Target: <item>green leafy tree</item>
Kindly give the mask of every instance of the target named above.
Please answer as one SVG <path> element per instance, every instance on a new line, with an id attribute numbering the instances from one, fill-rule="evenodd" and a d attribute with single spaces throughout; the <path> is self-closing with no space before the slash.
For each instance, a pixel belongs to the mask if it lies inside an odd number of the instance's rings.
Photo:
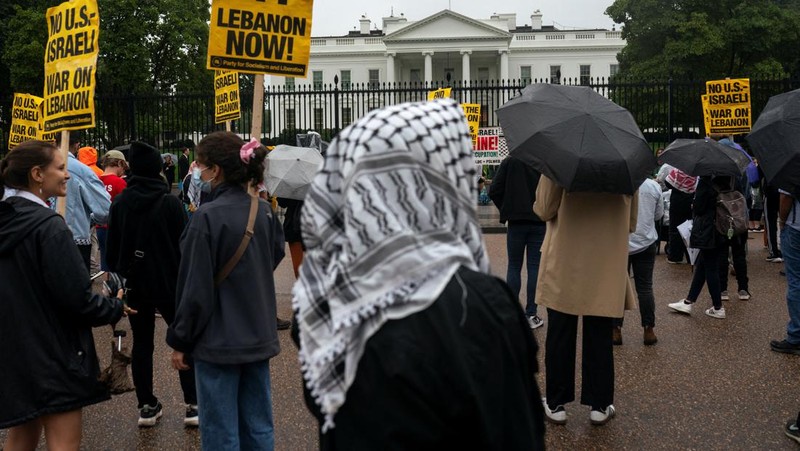
<path id="1" fill-rule="evenodd" d="M 752 77 L 765 76 L 778 77 L 800 74 L 800 0 L 721 0 L 713 2 L 702 0 L 616 0 L 605 12 L 616 22 L 622 24 L 622 36 L 628 43 L 618 56 L 620 63 L 620 77 L 635 79 L 715 79 L 727 77 Z"/>

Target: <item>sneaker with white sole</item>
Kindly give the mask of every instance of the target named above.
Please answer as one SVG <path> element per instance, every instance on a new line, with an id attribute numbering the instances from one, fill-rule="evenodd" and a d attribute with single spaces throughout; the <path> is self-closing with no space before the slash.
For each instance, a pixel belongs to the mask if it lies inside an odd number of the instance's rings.
<path id="1" fill-rule="evenodd" d="M 723 307 L 719 308 L 721 309 L 716 309 L 712 307 L 703 312 L 707 315 L 714 318 L 721 319 L 725 319 L 726 315 L 725 308 Z"/>
<path id="2" fill-rule="evenodd" d="M 563 405 L 560 405 L 551 410 L 547 403 L 546 398 L 542 398 L 542 401 L 546 418 L 546 420 L 552 423 L 562 425 L 567 423 L 567 417 L 565 409 Z"/>
<path id="3" fill-rule="evenodd" d="M 784 429 L 785 435 L 800 444 L 800 428 L 798 428 L 798 423 L 794 420 L 790 420 L 786 425 Z"/>
<path id="4" fill-rule="evenodd" d="M 730 299 L 729 295 L 727 290 L 721 292 L 721 300 L 724 301 L 729 301 Z"/>
<path id="5" fill-rule="evenodd" d="M 151 406 L 146 404 L 141 408 L 139 410 L 140 413 L 138 421 L 138 427 L 152 427 L 157 424 L 159 419 L 163 414 L 162 409 L 162 405 L 158 401 L 155 406 Z"/>
<path id="6" fill-rule="evenodd" d="M 751 294 L 746 290 L 739 290 L 738 293 L 738 297 L 740 301 L 745 301 L 750 300 L 751 296 Z"/>
<path id="7" fill-rule="evenodd" d="M 606 424 L 609 420 L 615 416 L 616 411 L 614 405 L 612 404 L 601 410 L 592 409 L 590 413 L 590 420 L 591 424 L 597 426 Z"/>
<path id="8" fill-rule="evenodd" d="M 542 319 L 536 315 L 532 315 L 534 316 L 529 316 L 527 317 L 529 325 L 531 329 L 536 329 L 540 327 L 544 324 Z"/>
<path id="9" fill-rule="evenodd" d="M 679 313 L 690 314 L 692 309 L 692 303 L 685 299 L 684 299 L 677 302 L 668 304 L 668 308 Z"/>
<path id="10" fill-rule="evenodd" d="M 186 404 L 186 411 L 185 415 L 184 422 L 185 427 L 199 427 L 199 418 L 198 409 L 197 405 Z"/>

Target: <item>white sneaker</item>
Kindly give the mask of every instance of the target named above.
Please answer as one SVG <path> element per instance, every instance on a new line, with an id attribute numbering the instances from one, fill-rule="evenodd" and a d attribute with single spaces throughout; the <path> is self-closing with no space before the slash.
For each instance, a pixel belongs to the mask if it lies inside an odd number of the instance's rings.
<path id="1" fill-rule="evenodd" d="M 721 309 L 716 309 L 712 307 L 706 310 L 705 309 L 705 314 L 711 317 L 719 319 L 725 319 L 726 315 L 725 308 L 723 307 L 719 308 Z"/>
<path id="2" fill-rule="evenodd" d="M 567 420 L 566 412 L 563 405 L 558 406 L 551 410 L 548 405 L 546 400 L 543 396 L 542 401 L 546 418 L 546 420 L 552 423 L 561 425 L 566 424 Z"/>
<path id="3" fill-rule="evenodd" d="M 729 295 L 727 290 L 721 292 L 721 300 L 724 301 L 729 301 L 730 299 Z"/>
<path id="4" fill-rule="evenodd" d="M 677 302 L 668 304 L 668 308 L 669 308 L 679 313 L 690 314 L 692 309 L 692 304 L 685 299 L 684 299 Z"/>
<path id="5" fill-rule="evenodd" d="M 537 316 L 539 315 L 535 315 L 533 316 L 529 316 L 527 317 L 529 325 L 531 329 L 536 329 L 540 327 L 544 324 L 542 319 Z"/>
<path id="6" fill-rule="evenodd" d="M 615 416 L 615 408 L 613 404 L 602 411 L 592 410 L 590 413 L 590 421 L 592 425 L 597 425 L 597 426 L 606 424 L 609 420 Z"/>
<path id="7" fill-rule="evenodd" d="M 745 301 L 750 300 L 751 296 L 751 294 L 746 290 L 739 290 L 738 295 L 739 300 L 741 301 Z"/>

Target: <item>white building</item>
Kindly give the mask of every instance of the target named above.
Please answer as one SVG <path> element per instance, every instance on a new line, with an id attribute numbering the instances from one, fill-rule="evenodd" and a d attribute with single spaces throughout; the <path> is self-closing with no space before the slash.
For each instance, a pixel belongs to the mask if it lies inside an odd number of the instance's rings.
<path id="1" fill-rule="evenodd" d="M 408 21 L 404 15 L 384 17 L 380 29 L 365 16 L 360 19 L 360 27 L 343 36 L 312 38 L 308 77 L 296 79 L 272 76 L 272 85 L 312 84 L 316 86 L 333 83 L 336 75 L 341 88 L 347 89 L 351 83 L 440 82 L 447 80 L 447 73 L 453 82 L 548 79 L 554 82 L 564 78 L 588 82 L 589 78 L 607 78 L 617 71 L 617 53 L 626 45 L 619 31 L 599 29 L 585 30 L 561 30 L 542 24 L 542 14 L 537 10 L 530 17 L 529 24 L 518 26 L 516 14 L 496 14 L 485 20 L 473 19 L 450 10 L 444 10 L 417 21 Z"/>

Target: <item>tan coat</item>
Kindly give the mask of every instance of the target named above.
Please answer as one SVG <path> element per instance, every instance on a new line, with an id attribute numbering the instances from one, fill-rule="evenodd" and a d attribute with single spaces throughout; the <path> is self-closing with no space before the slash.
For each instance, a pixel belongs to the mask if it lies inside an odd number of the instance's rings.
<path id="1" fill-rule="evenodd" d="M 536 296 L 536 304 L 567 314 L 622 318 L 625 309 L 633 309 L 636 305 L 636 297 L 627 270 L 629 233 L 635 231 L 638 205 L 638 192 L 632 196 L 600 193 L 568 193 L 546 176 L 542 176 L 537 189 L 534 211 L 542 220 L 547 221 L 547 229 L 542 248 Z"/>

